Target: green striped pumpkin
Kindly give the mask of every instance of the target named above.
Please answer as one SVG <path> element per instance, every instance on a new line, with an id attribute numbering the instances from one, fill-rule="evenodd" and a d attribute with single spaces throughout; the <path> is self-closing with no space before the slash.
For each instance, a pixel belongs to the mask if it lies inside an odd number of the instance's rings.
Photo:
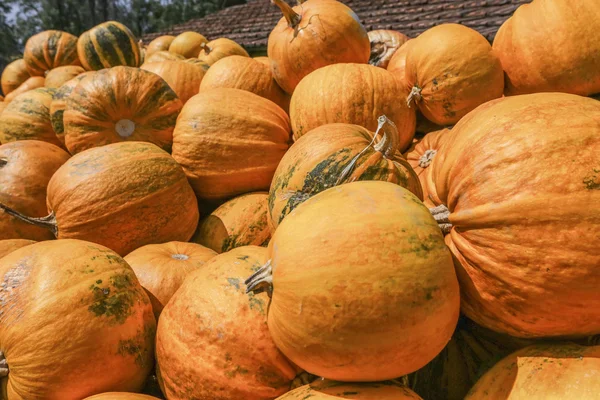
<path id="1" fill-rule="evenodd" d="M 82 66 L 88 71 L 93 70 L 95 71 L 116 66 L 124 66 L 139 67 L 141 64 L 141 55 L 140 48 L 135 37 L 129 29 L 121 23 L 113 21 L 109 21 L 96 26 L 88 31 L 84 32 L 80 37 L 77 43 L 77 50 Z"/>
<path id="2" fill-rule="evenodd" d="M 55 30 L 47 30 L 34 35 L 28 39 L 25 46 L 23 59 L 31 76 L 45 76 L 46 72 L 54 68 L 67 65 L 80 65 L 77 50 L 77 37 L 66 32 Z"/>

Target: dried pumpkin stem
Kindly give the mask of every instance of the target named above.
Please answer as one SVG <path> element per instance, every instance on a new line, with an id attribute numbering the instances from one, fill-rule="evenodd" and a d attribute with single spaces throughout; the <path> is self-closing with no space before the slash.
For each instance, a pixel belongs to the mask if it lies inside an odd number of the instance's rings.
<path id="1" fill-rule="evenodd" d="M 7 361 L 2 351 L 0 351 L 0 378 L 6 377 L 8 375 L 9 371 Z"/>
<path id="2" fill-rule="evenodd" d="M 422 99 L 421 90 L 422 89 L 415 85 L 411 90 L 411 91 L 407 98 L 407 105 L 410 109 L 413 100 L 417 101 L 421 101 Z"/>
<path id="3" fill-rule="evenodd" d="M 444 205 L 439 205 L 439 206 L 428 209 L 438 224 L 443 233 L 446 234 L 450 232 L 453 226 L 449 220 L 450 212 L 448 208 Z"/>
<path id="4" fill-rule="evenodd" d="M 430 165 L 434 158 L 437 153 L 437 150 L 429 149 L 420 157 L 418 163 L 419 167 L 423 168 L 427 168 Z"/>
<path id="5" fill-rule="evenodd" d="M 208 54 L 213 50 L 206 44 L 208 43 L 202 43 L 200 48 L 204 50 L 206 54 Z"/>
<path id="6" fill-rule="evenodd" d="M 273 289 L 272 270 L 271 259 L 266 264 L 262 266 L 259 270 L 249 277 L 245 282 L 246 286 L 246 293 L 254 292 L 254 294 L 258 294 L 266 291 L 271 298 Z"/>
<path id="7" fill-rule="evenodd" d="M 296 28 L 299 24 L 302 18 L 299 14 L 294 11 L 292 7 L 288 5 L 285 1 L 281 0 L 271 0 L 272 4 L 274 4 L 279 7 L 285 18 L 288 23 L 288 26 L 292 28 Z"/>
<path id="8" fill-rule="evenodd" d="M 29 224 L 44 228 L 50 230 L 56 237 L 58 233 L 58 229 L 54 212 L 51 212 L 48 216 L 39 218 L 30 217 L 20 213 L 17 211 L 1 203 L 0 204 L 0 210 L 2 210 L 7 214 Z"/>

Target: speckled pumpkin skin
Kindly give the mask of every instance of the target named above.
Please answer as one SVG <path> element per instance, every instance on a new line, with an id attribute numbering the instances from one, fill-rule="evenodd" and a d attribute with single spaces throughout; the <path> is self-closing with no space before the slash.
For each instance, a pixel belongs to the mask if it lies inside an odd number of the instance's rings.
<path id="1" fill-rule="evenodd" d="M 69 65 L 80 65 L 80 61 L 77 53 L 77 37 L 66 32 L 55 30 L 47 30 L 32 36 L 26 41 L 24 52 L 23 59 L 31 76 L 44 76 L 46 72 L 58 67 Z"/>
<path id="2" fill-rule="evenodd" d="M 267 258 L 267 249 L 255 246 L 245 246 L 214 257 L 201 269 L 189 275 L 183 284 L 163 310 L 159 323 L 156 346 L 156 352 L 158 365 L 157 372 L 162 391 L 171 400 L 181 400 L 193 398 L 199 400 L 228 400 L 232 399 L 261 400 L 272 399 L 288 391 L 297 369 L 276 349 L 266 325 L 268 298 L 266 294 L 245 294 L 244 280 L 264 264 Z"/>
<path id="3" fill-rule="evenodd" d="M 4 93 L 4 97 L 17 88 L 29 78 L 30 74 L 23 59 L 17 59 L 6 66 L 2 72 L 1 79 L 0 79 L 3 95 Z"/>
<path id="4" fill-rule="evenodd" d="M 169 35 L 164 35 L 156 38 L 151 41 L 146 48 L 145 57 L 145 61 L 153 54 L 159 51 L 168 51 L 171 44 L 175 38 L 175 36 Z"/>
<path id="5" fill-rule="evenodd" d="M 201 49 L 201 45 L 209 41 L 202 35 L 196 32 L 188 31 L 180 34 L 173 40 L 169 46 L 168 51 L 172 53 L 180 54 L 185 58 L 197 57 Z"/>
<path id="6" fill-rule="evenodd" d="M 94 71 L 89 71 L 80 74 L 74 78 L 68 81 L 59 87 L 54 94 L 50 106 L 50 119 L 52 127 L 58 139 L 66 149 L 64 129 L 64 112 L 67 106 L 67 100 L 79 82 L 80 81 L 89 75 L 94 73 Z"/>
<path id="7" fill-rule="evenodd" d="M 198 93 L 200 85 L 205 75 L 205 70 L 201 63 L 195 64 L 177 61 L 166 61 L 159 62 L 145 63 L 141 68 L 147 71 L 154 73 L 164 79 L 166 83 L 170 86 L 177 95 L 184 105 L 190 98 Z"/>
<path id="8" fill-rule="evenodd" d="M 115 21 L 109 21 L 98 25 L 83 33 L 79 38 L 77 42 L 77 52 L 82 65 L 87 71 L 94 71 L 117 66 L 124 66 L 137 67 L 141 65 L 142 60 L 140 48 L 135 37 L 129 29 L 124 25 Z"/>
<path id="9" fill-rule="evenodd" d="M 244 48 L 234 41 L 226 38 L 219 38 L 206 43 L 204 47 L 200 51 L 197 57 L 200 60 L 208 64 L 209 66 L 224 58 L 235 55 L 239 56 L 250 57 Z"/>
<path id="10" fill-rule="evenodd" d="M 277 398 L 277 400 L 329 400 L 342 399 L 365 400 L 423 400 L 418 395 L 409 389 L 398 385 L 384 382 L 374 383 L 345 383 L 319 379 L 312 383 L 293 390 Z"/>
<path id="11" fill-rule="evenodd" d="M 46 87 L 59 89 L 57 88 L 61 87 L 65 83 L 86 71 L 80 66 L 63 66 L 54 69 L 48 72 L 45 79 L 44 86 Z"/>
<path id="12" fill-rule="evenodd" d="M 93 394 L 109 391 L 137 391 L 141 389 L 147 375 L 153 367 L 153 343 L 156 325 L 149 300 L 128 264 L 112 250 L 88 242 L 76 240 L 40 242 L 17 250 L 0 260 L 0 327 L 0 348 L 5 354 L 10 371 L 8 377 L 0 380 L 0 388 L 10 400 L 33 400 L 54 399 L 77 400 Z"/>
<path id="13" fill-rule="evenodd" d="M 35 77 L 30 77 L 25 80 L 21 85 L 5 96 L 4 102 L 8 104 L 8 103 L 12 102 L 15 98 L 21 94 L 34 89 L 44 87 L 45 81 L 45 77 L 33 76 Z"/>
<path id="14" fill-rule="evenodd" d="M 36 243 L 36 241 L 24 239 L 7 239 L 3 240 L 0 240 L 0 258 L 1 258 L 18 249 L 27 246 L 31 244 Z"/>

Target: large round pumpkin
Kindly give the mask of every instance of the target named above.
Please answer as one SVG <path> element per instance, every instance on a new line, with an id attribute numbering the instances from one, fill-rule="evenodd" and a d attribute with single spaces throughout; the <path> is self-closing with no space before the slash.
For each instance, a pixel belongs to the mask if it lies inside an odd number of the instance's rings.
<path id="1" fill-rule="evenodd" d="M 168 51 L 170 52 L 179 54 L 186 58 L 197 57 L 200 52 L 202 45 L 209 41 L 202 35 L 196 32 L 188 31 L 180 34 L 173 40 L 169 46 Z"/>
<path id="2" fill-rule="evenodd" d="M 153 54 L 159 51 L 168 51 L 171 44 L 175 38 L 175 36 L 169 35 L 163 35 L 154 39 L 150 42 L 146 48 L 145 56 L 145 60 Z"/>
<path id="3" fill-rule="evenodd" d="M 284 15 L 269 35 L 268 42 L 268 56 L 271 60 L 273 74 L 277 82 L 287 93 L 291 94 L 302 79 L 311 72 L 328 65 L 339 63 L 367 63 L 370 55 L 370 44 L 367 32 L 356 15 L 349 7 L 335 0 L 308 0 L 292 8 L 283 0 L 272 0 L 281 10 Z"/>
<path id="4" fill-rule="evenodd" d="M 581 0 L 574 2 L 567 0 L 535 0 L 530 4 L 522 5 L 500 28 L 494 40 L 493 47 L 501 62 L 506 75 L 506 95 L 513 95 L 540 92 L 565 92 L 583 95 L 600 93 L 600 38 L 598 4 L 596 0 Z"/>
<path id="5" fill-rule="evenodd" d="M 66 146 L 72 154 L 94 147 L 122 141 L 144 141 L 153 143 L 170 152 L 174 126 L 182 105 L 176 94 L 160 76 L 141 69 L 121 66 L 99 71 L 82 79 L 73 90 L 67 101 L 63 117 Z"/>
<path id="6" fill-rule="evenodd" d="M 362 181 L 341 185 L 324 191 L 307 200 L 286 217 L 276 230 L 269 244 L 269 262 L 246 281 L 249 291 L 267 290 L 272 293 L 268 316 L 269 330 L 278 348 L 295 364 L 312 374 L 341 381 L 376 381 L 394 378 L 417 370 L 433 359 L 449 341 L 457 323 L 459 311 L 459 290 L 450 253 L 444 244 L 443 235 L 429 211 L 417 197 L 404 188 L 388 182 Z"/>
<path id="7" fill-rule="evenodd" d="M 249 91 L 274 102 L 287 112 L 289 108 L 290 96 L 282 90 L 274 79 L 272 73 L 269 63 L 264 63 L 259 60 L 245 56 L 233 55 L 220 60 L 210 67 L 200 85 L 200 92 L 217 88 L 234 88 Z"/>
<path id="8" fill-rule="evenodd" d="M 55 89 L 47 88 L 38 88 L 17 96 L 4 110 L 0 116 L 0 141 L 4 143 L 21 140 L 38 140 L 47 142 L 58 146 L 62 146 L 52 128 L 49 111 Z"/>
<path id="9" fill-rule="evenodd" d="M 52 30 L 47 30 L 32 36 L 26 41 L 24 52 L 23 59 L 31 76 L 43 76 L 49 71 L 57 67 L 68 65 L 80 65 L 80 61 L 77 53 L 77 37 L 64 31 Z"/>
<path id="10" fill-rule="evenodd" d="M 79 82 L 87 76 L 94 73 L 94 71 L 90 71 L 80 74 L 59 87 L 54 94 L 50 106 L 50 119 L 52 127 L 58 139 L 66 149 L 64 129 L 64 112 L 67 106 L 67 100 Z"/>
<path id="11" fill-rule="evenodd" d="M 163 61 L 159 62 L 145 63 L 142 67 L 143 70 L 149 71 L 159 76 L 164 79 L 166 83 L 170 86 L 184 105 L 190 98 L 198 93 L 200 85 L 205 75 L 205 70 L 201 64 L 195 64 L 177 61 Z"/>
<path id="12" fill-rule="evenodd" d="M 233 55 L 250 57 L 244 48 L 234 41 L 226 38 L 219 38 L 203 44 L 197 58 L 210 66 L 219 60 Z"/>
<path id="13" fill-rule="evenodd" d="M 83 400 L 160 400 L 156 397 L 143 394 L 126 392 L 108 392 L 84 398 Z"/>
<path id="14" fill-rule="evenodd" d="M 1 79 L 1 86 L 4 97 L 17 88 L 27 80 L 30 76 L 30 74 L 23 59 L 17 59 L 6 66 L 2 72 Z"/>
<path id="15" fill-rule="evenodd" d="M 46 198 L 46 188 L 55 171 L 69 159 L 69 155 L 64 150 L 45 142 L 28 140 L 7 143 L 0 146 L 0 203 L 32 217 L 43 217 L 47 215 Z M 0 211 L 0 239 L 20 239 L 43 240 L 53 239 L 53 235 L 45 229 L 31 225 Z"/>
<path id="16" fill-rule="evenodd" d="M 596 243 L 600 235 L 600 102 L 590 98 L 560 93 L 543 93 L 502 98 L 485 104 L 463 118 L 447 135 L 431 166 L 438 197 L 449 209 L 449 221 L 454 227 L 445 239 L 454 255 L 461 291 L 462 311 L 469 317 L 485 327 L 520 337 L 585 336 L 600 333 L 600 269 L 600 249 Z"/>
<path id="17" fill-rule="evenodd" d="M 37 88 L 44 87 L 45 81 L 44 77 L 35 76 L 27 79 L 20 86 L 13 90 L 5 96 L 4 102 L 8 104 L 9 103 L 18 96 L 26 92 Z"/>
<path id="18" fill-rule="evenodd" d="M 124 66 L 137 67 L 141 64 L 141 54 L 140 47 L 135 37 L 129 29 L 124 25 L 115 21 L 109 21 L 100 24 L 85 32 L 79 38 L 77 44 L 77 50 L 81 63 L 86 70 L 99 70 L 112 67 L 124 65 Z"/>
<path id="19" fill-rule="evenodd" d="M 168 243 L 146 245 L 139 248 L 130 253 L 124 258 L 134 271 L 140 282 L 149 295 L 156 318 L 158 318 L 164 307 L 183 282 L 188 274 L 201 267 L 210 259 L 218 254 L 212 250 L 194 243 L 180 242 L 166 242 Z"/>
<path id="20" fill-rule="evenodd" d="M 376 136 L 363 127 L 347 124 L 328 124 L 315 129 L 295 142 L 281 160 L 273 178 L 269 195 L 269 221 L 273 231 L 283 219 L 299 205 L 316 194 L 339 184 L 363 180 L 380 180 L 395 183 L 407 188 L 422 200 L 423 196 L 418 177 L 397 151 L 398 135 L 396 128 L 384 117 L 382 117 Z"/>
<path id="21" fill-rule="evenodd" d="M 405 43 L 410 39 L 407 36 L 399 32 L 392 30 L 374 30 L 367 33 L 370 40 L 371 52 L 369 60 L 369 64 L 386 69 L 395 52 Z"/>
<path id="22" fill-rule="evenodd" d="M 504 74 L 500 63 L 487 39 L 475 30 L 459 24 L 442 24 L 427 30 L 416 39 L 407 51 L 405 76 L 407 85 L 412 89 L 406 102 L 413 107 L 418 107 L 427 119 L 439 125 L 450 125 L 456 123 L 466 114 L 481 104 L 502 96 L 504 85 Z"/>
<path id="23" fill-rule="evenodd" d="M 185 57 L 179 54 L 168 51 L 158 51 L 153 53 L 149 56 L 145 58 L 144 64 L 149 63 L 158 62 L 167 60 L 174 61 L 181 60 L 185 60 Z"/>
<path id="24" fill-rule="evenodd" d="M 36 243 L 36 241 L 25 239 L 5 239 L 0 241 L 0 258 L 1 258 L 18 249 L 27 246 L 31 244 Z"/>
<path id="25" fill-rule="evenodd" d="M 402 150 L 410 145 L 415 132 L 415 111 L 407 107 L 406 103 L 402 100 L 406 92 L 388 71 L 366 64 L 337 64 L 321 68 L 313 72 L 302 80 L 292 96 L 290 107 L 290 117 L 295 140 L 318 126 L 333 123 L 344 123 L 358 125 L 375 132 L 378 124 L 378 116 L 385 115 L 396 125 L 399 135 L 398 149 Z"/>
<path id="26" fill-rule="evenodd" d="M 58 88 L 68 81 L 85 72 L 83 68 L 79 66 L 63 66 L 50 70 L 46 76 L 44 84 L 45 87 L 54 88 Z"/>
<path id="27" fill-rule="evenodd" d="M 42 241 L 17 250 L 0 260 L 0 281 L 5 283 L 0 288 L 0 349 L 6 358 L 9 371 L 8 377 L 0 382 L 0 392 L 8 399 L 39 400 L 52 399 L 78 400 L 90 395 L 112 390 L 131 391 L 140 390 L 153 365 L 153 347 L 156 325 L 149 300 L 128 264 L 115 253 L 102 246 L 79 240 Z"/>
<path id="28" fill-rule="evenodd" d="M 341 399 L 364 400 L 423 400 L 416 393 L 405 387 L 392 383 L 385 382 L 371 383 L 346 383 L 331 381 L 321 379 L 312 383 L 293 390 L 277 398 L 277 400 L 330 400 Z"/>
<path id="29" fill-rule="evenodd" d="M 173 157 L 183 168 L 198 198 L 204 200 L 222 200 L 240 194 L 258 190 L 267 190 L 279 161 L 287 149 L 290 136 L 289 119 L 285 111 L 272 102 L 252 93 L 238 89 L 220 88 L 201 93 L 190 99 L 183 108 L 177 122 L 173 135 Z"/>

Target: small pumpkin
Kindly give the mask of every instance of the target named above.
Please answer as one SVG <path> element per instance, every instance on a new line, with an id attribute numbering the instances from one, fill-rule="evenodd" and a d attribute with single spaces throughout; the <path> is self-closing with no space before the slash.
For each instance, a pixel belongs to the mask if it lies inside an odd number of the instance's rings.
<path id="1" fill-rule="evenodd" d="M 349 7 L 335 0 L 322 1 L 318 0 L 309 0 L 292 8 L 283 0 L 272 0 L 281 10 L 283 16 L 270 34 L 268 40 L 268 56 L 271 61 L 273 75 L 278 83 L 287 93 L 292 94 L 299 83 L 305 76 L 318 69 L 332 64 L 343 63 L 367 63 L 370 55 L 370 44 L 366 29 L 362 25 L 359 18 Z"/>
<path id="2" fill-rule="evenodd" d="M 244 246 L 214 257 L 203 268 L 191 273 L 165 307 L 160 317 L 156 340 L 157 374 L 161 388 L 166 397 L 173 400 L 196 399 L 226 400 L 235 399 L 262 400 L 272 399 L 288 391 L 296 373 L 296 368 L 280 353 L 270 336 L 266 323 L 268 298 L 265 294 L 245 294 L 243 279 L 266 261 L 267 249 L 255 246 Z"/>
<path id="3" fill-rule="evenodd" d="M 30 77 L 17 88 L 5 96 L 4 102 L 8 104 L 15 98 L 20 95 L 31 90 L 39 88 L 44 87 L 45 81 L 45 77 L 34 76 L 36 77 Z"/>
<path id="4" fill-rule="evenodd" d="M 405 43 L 410 39 L 407 36 L 397 31 L 391 30 L 375 30 L 367 32 L 370 41 L 371 51 L 369 60 L 369 64 L 386 69 L 395 52 Z"/>
<path id="5" fill-rule="evenodd" d="M 384 114 L 397 126 L 399 137 L 398 149 L 403 150 L 409 146 L 415 133 L 415 110 L 409 108 L 402 100 L 406 92 L 388 71 L 366 64 L 335 64 L 318 69 L 304 78 L 297 87 L 292 97 L 290 107 L 290 117 L 295 140 L 313 129 L 325 124 L 336 123 L 356 124 L 374 132 L 377 128 L 377 118 Z"/>
<path id="6" fill-rule="evenodd" d="M 163 61 L 159 62 L 145 63 L 141 68 L 147 71 L 152 72 L 164 79 L 166 83 L 170 86 L 177 95 L 184 105 L 190 98 L 198 93 L 200 85 L 205 75 L 205 70 L 201 64 L 195 64 L 178 61 Z"/>
<path id="7" fill-rule="evenodd" d="M 47 73 L 44 84 L 45 87 L 54 88 L 58 88 L 68 81 L 85 72 L 83 68 L 79 66 L 61 66 L 63 67 L 58 67 L 51 70 Z"/>
<path id="8" fill-rule="evenodd" d="M 290 138 L 289 118 L 285 112 L 274 103 L 255 94 L 243 90 L 227 88 L 220 88 L 207 91 L 192 97 L 183 108 L 177 122 L 173 135 L 173 157 L 183 168 L 198 198 L 209 201 L 224 200 L 243 193 L 268 189 L 276 167 L 287 149 Z"/>
<path id="9" fill-rule="evenodd" d="M 267 217 L 267 200 L 268 194 L 264 192 L 256 192 L 239 196 L 223 204 L 209 215 L 200 221 L 197 231 L 192 240 L 219 253 L 226 252 L 238 247 L 249 245 L 266 245 L 271 237 Z"/>
<path id="10" fill-rule="evenodd" d="M 6 96 L 26 81 L 30 76 L 30 74 L 23 59 L 18 59 L 13 61 L 6 66 L 3 71 L 0 79 L 2 90 L 5 96 Z"/>
<path id="11" fill-rule="evenodd" d="M 203 266 L 209 260 L 218 254 L 212 250 L 194 243 L 178 242 L 174 241 L 160 244 L 151 244 L 138 248 L 123 258 L 131 266 L 141 284 L 147 292 L 151 301 L 154 313 L 157 319 L 165 306 L 184 281 L 187 275 Z"/>
<path id="12" fill-rule="evenodd" d="M 156 397 L 152 396 L 143 394 L 126 392 L 108 392 L 100 394 L 94 395 L 90 397 L 86 397 L 86 398 L 82 400 L 160 400 Z"/>
<path id="13" fill-rule="evenodd" d="M 408 388 L 389 382 L 365 383 L 344 383 L 320 379 L 314 382 L 295 389 L 277 398 L 276 400 L 306 400 L 304 399 L 317 400 L 353 399 L 356 400 L 423 400 L 419 396 Z"/>
<path id="14" fill-rule="evenodd" d="M 94 73 L 94 71 L 89 71 L 81 74 L 70 80 L 59 87 L 54 94 L 50 106 L 50 119 L 52 127 L 56 135 L 62 146 L 66 148 L 65 139 L 63 118 L 66 107 L 67 100 L 78 83 L 87 76 Z"/>
<path id="15" fill-rule="evenodd" d="M 270 225 L 273 232 L 284 218 L 298 206 L 308 199 L 326 189 L 348 182 L 367 180 L 380 180 L 395 183 L 407 188 L 422 200 L 423 196 L 418 177 L 397 151 L 399 139 L 397 129 L 384 115 L 380 120 L 378 128 L 375 134 L 360 126 L 347 124 L 328 124 L 315 129 L 295 142 L 281 160 L 273 178 L 269 194 L 268 208 Z"/>
<path id="16" fill-rule="evenodd" d="M 123 141 L 145 141 L 153 143 L 167 151 L 171 150 L 173 130 L 182 105 L 176 94 L 160 76 L 142 69 L 122 66 L 103 70 L 83 78 L 73 90 L 66 103 L 66 108 L 63 115 L 65 143 L 72 155 L 90 148 Z"/>
<path id="17" fill-rule="evenodd" d="M 23 59 L 31 76 L 44 76 L 49 71 L 60 66 L 73 65 L 81 65 L 77 53 L 77 37 L 67 32 L 55 30 L 47 30 L 32 36 L 26 41 L 24 52 Z"/>
<path id="18" fill-rule="evenodd" d="M 175 36 L 169 35 L 163 35 L 154 39 L 150 42 L 146 48 L 146 59 L 156 52 L 161 51 L 168 51 L 171 44 L 175 38 Z"/>
<path id="19" fill-rule="evenodd" d="M 202 35 L 196 32 L 187 31 L 178 35 L 171 43 L 168 48 L 169 52 L 176 53 L 181 55 L 185 58 L 189 58 L 198 57 L 203 44 L 209 41 Z"/>
<path id="20" fill-rule="evenodd" d="M 33 240 L 23 239 L 4 239 L 0 241 L 0 258 L 1 258 L 18 249 L 32 244 L 37 242 Z"/>
<path id="21" fill-rule="evenodd" d="M 185 57 L 179 54 L 168 51 L 157 51 L 146 57 L 144 64 L 163 61 L 170 60 L 170 61 L 185 60 Z"/>
<path id="22" fill-rule="evenodd" d="M 274 102 L 287 112 L 289 108 L 290 96 L 282 90 L 274 79 L 272 73 L 268 59 L 266 62 L 245 56 L 232 55 L 214 63 L 207 72 L 200 86 L 200 92 L 222 87 L 239 89 L 249 91 Z"/>
<path id="23" fill-rule="evenodd" d="M 205 62 L 210 66 L 219 60 L 227 57 L 236 55 L 239 56 L 250 57 L 244 48 L 234 41 L 226 38 L 219 38 L 202 44 L 201 49 L 197 57 L 201 61 Z"/>
<path id="24" fill-rule="evenodd" d="M 142 61 L 140 48 L 135 37 L 129 29 L 124 25 L 115 21 L 108 21 L 98 25 L 83 33 L 79 38 L 77 42 L 77 50 L 82 66 L 89 71 L 94 71 L 117 66 L 125 66 L 136 67 L 140 66 Z"/>

